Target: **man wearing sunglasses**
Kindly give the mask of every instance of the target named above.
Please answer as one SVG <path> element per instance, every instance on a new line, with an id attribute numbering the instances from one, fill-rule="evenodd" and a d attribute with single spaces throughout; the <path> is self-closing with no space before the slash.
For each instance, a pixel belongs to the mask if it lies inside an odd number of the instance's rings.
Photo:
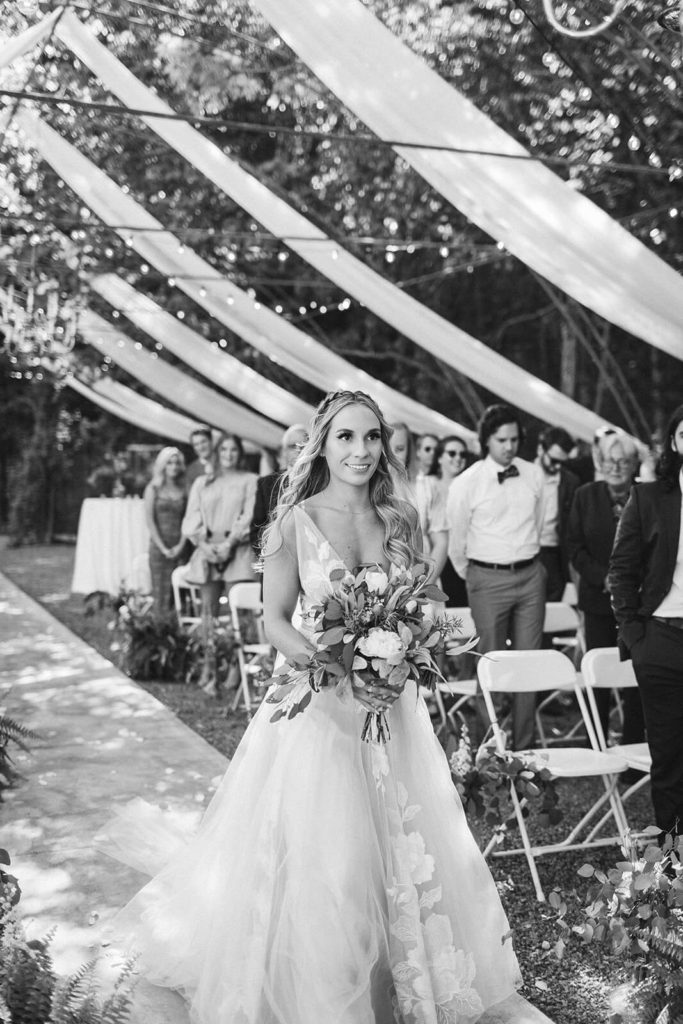
<path id="1" fill-rule="evenodd" d="M 567 539 L 567 526 L 574 493 L 579 484 L 579 479 L 565 467 L 576 444 L 564 428 L 552 427 L 539 434 L 536 463 L 543 473 L 544 513 L 540 539 L 540 558 L 546 569 L 547 575 L 545 600 L 554 602 L 561 601 L 566 584 L 570 579 Z"/>

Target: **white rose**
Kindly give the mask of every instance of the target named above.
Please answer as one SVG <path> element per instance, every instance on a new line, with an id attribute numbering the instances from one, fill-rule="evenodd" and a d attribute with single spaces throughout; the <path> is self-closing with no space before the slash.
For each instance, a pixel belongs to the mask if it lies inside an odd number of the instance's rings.
<path id="1" fill-rule="evenodd" d="M 406 649 L 405 645 L 396 633 L 375 627 L 360 641 L 357 648 L 359 652 L 369 658 L 379 658 L 397 664 L 403 659 Z"/>
<path id="2" fill-rule="evenodd" d="M 389 582 L 387 574 L 383 570 L 375 571 L 377 570 L 366 572 L 365 581 L 369 591 L 376 594 L 381 595 L 386 591 Z"/>

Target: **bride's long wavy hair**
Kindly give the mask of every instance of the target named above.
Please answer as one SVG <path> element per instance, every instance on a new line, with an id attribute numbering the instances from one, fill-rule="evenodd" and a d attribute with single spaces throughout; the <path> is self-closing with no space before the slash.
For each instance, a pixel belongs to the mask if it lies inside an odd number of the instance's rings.
<path id="1" fill-rule="evenodd" d="M 289 472 L 264 537 L 263 549 L 278 550 L 282 542 L 280 526 L 284 516 L 295 506 L 323 490 L 328 484 L 330 476 L 323 450 L 328 436 L 331 422 L 340 411 L 352 404 L 364 405 L 377 417 L 380 427 L 382 450 L 378 465 L 370 481 L 369 488 L 370 500 L 384 526 L 384 553 L 389 561 L 406 565 L 428 560 L 419 548 L 418 517 L 414 506 L 397 495 L 393 479 L 406 480 L 405 470 L 391 450 L 389 441 L 393 432 L 374 400 L 364 392 L 343 390 L 330 393 L 325 397 L 316 410 L 311 424 L 309 438 Z"/>

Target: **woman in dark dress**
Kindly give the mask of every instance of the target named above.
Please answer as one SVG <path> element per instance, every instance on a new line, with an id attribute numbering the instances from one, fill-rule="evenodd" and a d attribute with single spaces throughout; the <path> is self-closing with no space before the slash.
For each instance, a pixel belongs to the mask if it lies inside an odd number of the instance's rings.
<path id="1" fill-rule="evenodd" d="M 165 447 L 159 453 L 155 461 L 150 482 L 146 486 L 144 493 L 146 520 L 150 535 L 149 563 L 155 609 L 160 614 L 167 614 L 172 607 L 171 588 L 171 573 L 181 563 L 185 540 L 181 534 L 181 525 L 187 505 L 187 490 L 185 482 L 185 462 L 182 454 L 176 447 Z"/>
<path id="2" fill-rule="evenodd" d="M 617 646 L 617 626 L 606 585 L 607 571 L 618 524 L 627 501 L 639 464 L 639 456 L 635 444 L 627 435 L 616 432 L 602 437 L 598 444 L 597 462 L 602 478 L 579 487 L 575 493 L 568 524 L 568 547 L 571 564 L 579 575 L 578 590 L 578 605 L 584 616 L 586 650 Z M 639 691 L 635 687 L 623 690 L 624 724 L 622 743 L 642 742 L 644 738 L 644 723 Z M 610 689 L 597 689 L 595 695 L 604 736 L 608 737 Z"/>
<path id="3" fill-rule="evenodd" d="M 452 435 L 437 441 L 434 464 L 438 479 L 442 502 L 446 505 L 447 496 L 452 480 L 468 467 L 468 449 L 464 440 L 458 436 Z M 469 604 L 465 582 L 458 574 L 452 564 L 451 560 L 447 557 L 440 579 L 441 587 L 448 597 L 447 605 L 451 607 L 465 607 Z"/>

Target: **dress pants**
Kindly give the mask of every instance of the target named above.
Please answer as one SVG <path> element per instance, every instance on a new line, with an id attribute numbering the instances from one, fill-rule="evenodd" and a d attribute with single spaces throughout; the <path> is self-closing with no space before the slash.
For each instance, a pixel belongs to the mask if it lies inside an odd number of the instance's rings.
<path id="1" fill-rule="evenodd" d="M 531 565 L 518 569 L 491 569 L 469 564 L 467 574 L 467 588 L 470 606 L 480 640 L 477 650 L 481 653 L 506 649 L 506 641 L 510 639 L 512 648 L 518 650 L 541 649 L 545 608 L 546 570 L 537 558 Z M 533 746 L 534 736 L 536 693 L 515 693 L 513 701 L 513 749 L 520 750 Z"/>
<path id="2" fill-rule="evenodd" d="M 625 744 L 644 742 L 645 737 L 645 726 L 640 691 L 636 688 L 626 688 L 621 691 L 624 720 L 621 742 Z M 604 615 L 584 612 L 584 621 L 586 650 L 602 647 L 617 647 L 617 628 L 616 621 L 611 613 Z M 599 688 L 593 691 L 603 732 L 607 741 L 609 731 L 609 715 L 612 693 L 611 689 Z"/>
<path id="3" fill-rule="evenodd" d="M 683 833 L 683 630 L 651 619 L 647 620 L 645 636 L 631 650 L 633 664 L 641 695 L 647 733 L 647 740 L 652 758 L 651 789 L 657 827 L 666 832 Z"/>
<path id="4" fill-rule="evenodd" d="M 565 587 L 565 580 L 562 568 L 562 561 L 560 548 L 547 546 L 540 549 L 540 559 L 547 573 L 545 598 L 546 602 L 561 602 Z"/>

